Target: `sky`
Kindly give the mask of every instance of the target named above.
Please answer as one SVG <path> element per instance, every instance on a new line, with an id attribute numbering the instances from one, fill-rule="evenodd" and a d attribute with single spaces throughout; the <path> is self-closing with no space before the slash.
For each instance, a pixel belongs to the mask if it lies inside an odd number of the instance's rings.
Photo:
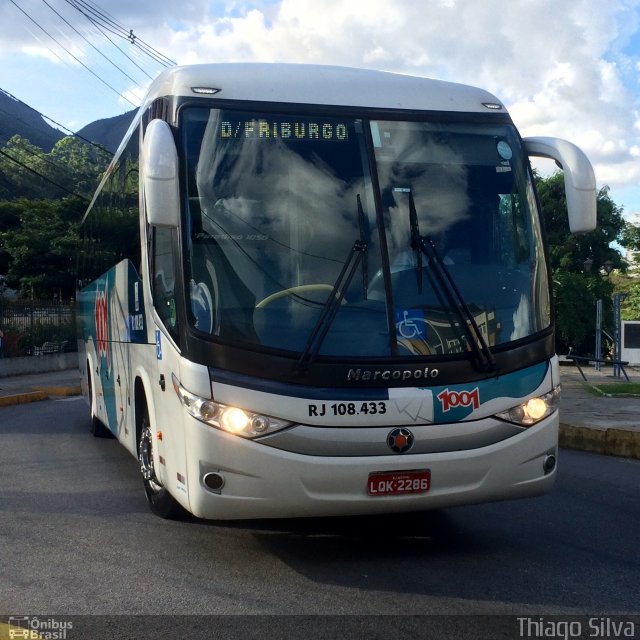
<path id="1" fill-rule="evenodd" d="M 594 165 L 598 187 L 608 186 L 614 203 L 622 207 L 626 218 L 640 225 L 640 0 L 299 0 L 67 0 L 0 0 L 0 87 L 68 129 L 76 131 L 94 120 L 124 113 L 138 104 L 150 80 L 168 64 L 247 61 L 333 64 L 384 70 L 469 84 L 487 89 L 503 101 L 523 136 L 544 135 L 563 137 L 582 147 Z"/>

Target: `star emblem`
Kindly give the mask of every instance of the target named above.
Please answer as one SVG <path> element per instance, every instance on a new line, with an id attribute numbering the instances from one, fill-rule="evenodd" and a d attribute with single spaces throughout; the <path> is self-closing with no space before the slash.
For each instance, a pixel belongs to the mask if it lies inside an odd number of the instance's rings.
<path id="1" fill-rule="evenodd" d="M 414 437 L 411 431 L 406 428 L 395 428 L 387 435 L 387 444 L 391 450 L 397 453 L 403 453 L 409 450 L 413 445 L 414 441 Z"/>

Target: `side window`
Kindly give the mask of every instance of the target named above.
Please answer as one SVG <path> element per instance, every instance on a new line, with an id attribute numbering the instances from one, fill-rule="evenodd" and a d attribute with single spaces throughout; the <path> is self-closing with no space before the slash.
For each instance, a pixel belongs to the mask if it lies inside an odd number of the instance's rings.
<path id="1" fill-rule="evenodd" d="M 152 232 L 153 298 L 156 310 L 162 321 L 171 334 L 175 336 L 177 332 L 177 327 L 175 293 L 175 275 L 176 271 L 172 247 L 172 239 L 175 231 L 169 228 L 153 227 Z"/>
<path id="2" fill-rule="evenodd" d="M 527 241 L 529 235 L 526 226 L 526 208 L 522 206 L 516 194 L 500 194 L 500 198 L 498 224 L 494 227 L 496 246 L 500 253 L 499 258 L 503 264 L 515 266 L 529 259 L 530 251 Z"/>
<path id="3" fill-rule="evenodd" d="M 94 205 L 83 222 L 83 245 L 80 266 L 82 279 L 85 285 L 117 264 L 124 259 L 130 260 L 138 271 L 140 269 L 141 255 L 138 196 L 139 181 L 138 144 L 138 134 L 136 130 L 132 135 L 117 161 L 108 168 L 108 177 L 97 197 Z"/>

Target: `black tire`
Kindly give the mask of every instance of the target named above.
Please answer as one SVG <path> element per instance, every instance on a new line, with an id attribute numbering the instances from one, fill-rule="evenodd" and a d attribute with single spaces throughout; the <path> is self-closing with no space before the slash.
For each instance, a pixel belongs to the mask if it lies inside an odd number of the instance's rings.
<path id="1" fill-rule="evenodd" d="M 92 383 L 92 377 L 91 370 L 87 366 L 88 374 L 88 387 L 90 411 L 90 424 L 89 428 L 90 432 L 94 437 L 101 438 L 110 438 L 114 437 L 112 433 L 99 419 L 96 414 L 95 406 L 96 404 L 96 399 L 94 395 L 94 387 Z"/>
<path id="2" fill-rule="evenodd" d="M 142 412 L 138 443 L 138 458 L 146 496 L 151 510 L 155 515 L 165 519 L 177 519 L 185 515 L 185 511 L 156 477 L 153 459 L 153 440 L 147 406 L 145 405 Z"/>

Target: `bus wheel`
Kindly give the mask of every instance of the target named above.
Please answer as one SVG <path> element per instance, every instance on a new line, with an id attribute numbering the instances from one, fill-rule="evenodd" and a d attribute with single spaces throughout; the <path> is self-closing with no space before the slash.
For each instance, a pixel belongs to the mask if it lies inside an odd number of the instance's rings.
<path id="1" fill-rule="evenodd" d="M 184 510 L 181 506 L 170 494 L 156 477 L 153 458 L 153 438 L 147 409 L 145 406 L 141 424 L 140 436 L 138 444 L 138 457 L 140 465 L 140 469 L 143 479 L 145 493 L 151 510 L 157 516 L 168 519 L 174 519 L 184 514 Z"/>
<path id="2" fill-rule="evenodd" d="M 88 378 L 88 389 L 90 409 L 90 432 L 94 437 L 105 438 L 113 437 L 113 435 L 109 429 L 100 421 L 96 414 L 96 405 L 97 403 L 94 386 L 92 382 L 92 375 L 89 369 Z"/>

